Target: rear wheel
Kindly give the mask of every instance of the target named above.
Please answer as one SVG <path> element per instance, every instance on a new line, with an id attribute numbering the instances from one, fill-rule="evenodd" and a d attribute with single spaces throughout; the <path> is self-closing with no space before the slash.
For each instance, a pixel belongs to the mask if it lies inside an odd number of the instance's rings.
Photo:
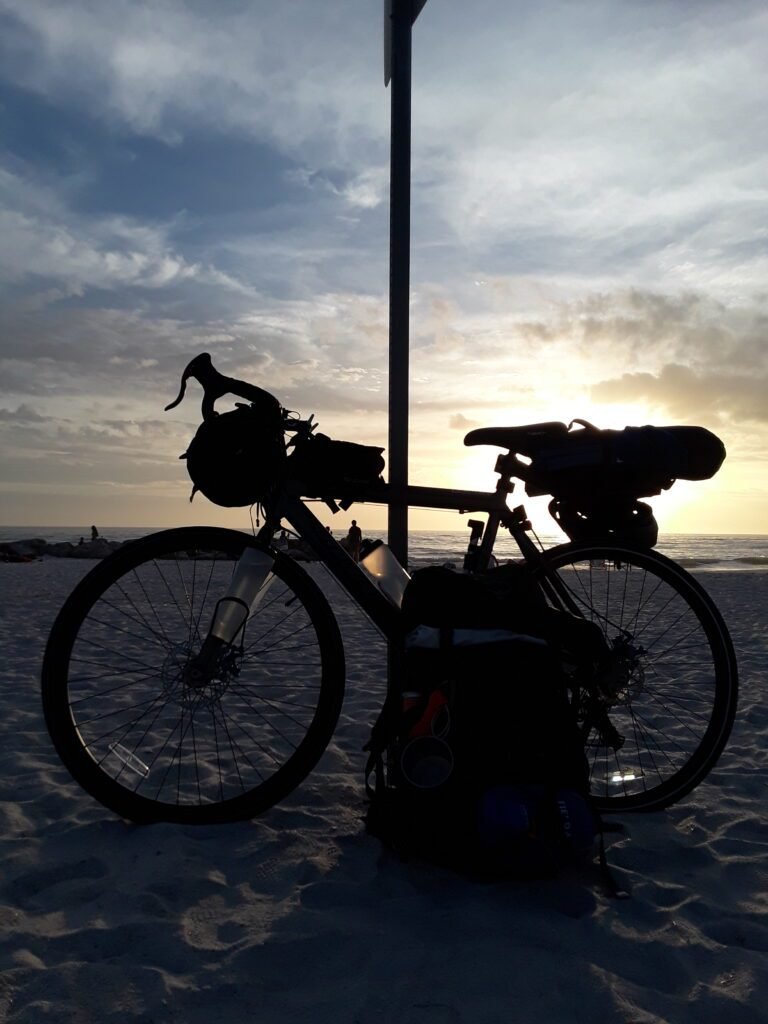
<path id="1" fill-rule="evenodd" d="M 676 802 L 698 785 L 714 766 L 730 734 L 737 706 L 737 667 L 731 640 L 718 610 L 700 584 L 675 563 L 654 551 L 640 551 L 615 545 L 597 546 L 573 543 L 547 551 L 536 574 L 551 602 L 595 622 L 603 632 L 609 654 L 597 676 L 585 688 L 574 682 L 590 768 L 592 797 L 600 810 L 654 811 Z"/>
<path id="2" fill-rule="evenodd" d="M 250 818 L 268 809 L 299 785 L 324 752 L 338 719 L 344 690 L 344 660 L 340 634 L 329 604 L 308 573 L 286 555 L 269 551 L 272 565 L 241 637 L 222 651 L 208 673 L 192 672 L 218 601 L 226 591 L 236 561 L 246 547 L 259 547 L 253 539 L 237 531 L 197 527 L 160 532 L 124 546 L 89 573 L 70 596 L 54 624 L 43 661 L 42 690 L 46 723 L 58 753 L 74 778 L 95 798 L 120 815 L 135 821 L 168 821 L 205 824 Z"/>

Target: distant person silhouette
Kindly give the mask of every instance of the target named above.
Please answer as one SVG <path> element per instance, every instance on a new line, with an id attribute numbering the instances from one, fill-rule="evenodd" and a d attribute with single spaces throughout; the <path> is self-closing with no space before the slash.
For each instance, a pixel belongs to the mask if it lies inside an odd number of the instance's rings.
<path id="1" fill-rule="evenodd" d="M 91 529 L 91 541 L 96 540 L 99 536 L 99 532 L 96 526 L 92 524 Z"/>
<path id="2" fill-rule="evenodd" d="M 357 524 L 356 520 L 352 520 L 347 536 L 348 549 L 355 562 L 359 561 L 360 547 L 362 540 L 362 532 L 360 528 Z"/>

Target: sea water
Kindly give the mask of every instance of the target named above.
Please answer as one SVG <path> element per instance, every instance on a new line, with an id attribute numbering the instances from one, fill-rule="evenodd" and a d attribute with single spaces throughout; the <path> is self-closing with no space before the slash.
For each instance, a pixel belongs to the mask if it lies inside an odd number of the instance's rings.
<path id="1" fill-rule="evenodd" d="M 707 571 L 768 569 L 768 535 L 752 535 L 738 534 L 729 536 L 713 535 L 674 534 L 661 532 L 655 549 L 687 568 Z M 418 531 L 409 532 L 409 561 L 411 570 L 424 565 L 451 563 L 457 567 L 461 567 L 469 538 L 469 531 Z M 50 543 L 65 542 L 77 544 L 83 533 L 83 527 L 70 527 L 0 526 L 0 543 L 41 537 Z M 105 539 L 124 541 L 138 538 L 156 531 L 151 527 L 105 527 L 99 531 Z M 516 543 L 501 530 L 494 550 L 500 562 L 519 556 Z M 542 533 L 538 537 L 546 548 L 563 541 L 562 535 Z M 88 531 L 84 539 L 90 540 Z"/>

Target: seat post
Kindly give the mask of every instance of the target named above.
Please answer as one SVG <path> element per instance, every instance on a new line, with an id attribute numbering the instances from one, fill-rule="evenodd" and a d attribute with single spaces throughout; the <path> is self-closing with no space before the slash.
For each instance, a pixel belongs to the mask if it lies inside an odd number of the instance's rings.
<path id="1" fill-rule="evenodd" d="M 512 453 L 510 452 L 498 456 L 494 468 L 494 472 L 500 476 L 495 489 L 497 493 L 510 494 L 514 491 L 514 483 L 511 478 L 513 470 L 517 465 L 517 461 Z"/>

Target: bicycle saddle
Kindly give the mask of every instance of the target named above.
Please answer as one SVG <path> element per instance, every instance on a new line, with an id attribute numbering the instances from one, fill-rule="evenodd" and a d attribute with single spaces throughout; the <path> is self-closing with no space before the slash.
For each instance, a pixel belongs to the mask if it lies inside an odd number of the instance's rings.
<path id="1" fill-rule="evenodd" d="M 564 439 L 568 434 L 568 426 L 560 422 L 545 422 L 513 427 L 497 427 L 481 428 L 470 431 L 464 438 L 464 445 L 469 446 L 485 444 L 505 448 L 513 452 L 528 456 L 532 456 L 543 447 Z"/>

